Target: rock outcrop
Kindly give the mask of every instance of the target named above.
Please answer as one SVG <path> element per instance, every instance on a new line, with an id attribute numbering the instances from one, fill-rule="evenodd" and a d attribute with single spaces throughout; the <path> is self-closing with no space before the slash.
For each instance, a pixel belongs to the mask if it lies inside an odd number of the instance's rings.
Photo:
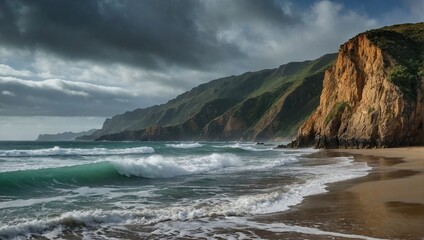
<path id="1" fill-rule="evenodd" d="M 357 148 L 390 147 L 416 145 L 424 145 L 424 81 L 423 77 L 424 61 L 424 23 L 414 24 L 398 25 L 375 30 L 360 34 L 341 46 L 335 63 L 332 68 L 325 73 L 319 107 L 299 129 L 297 139 L 290 144 L 293 147 L 307 147 L 314 146 L 318 148 Z"/>

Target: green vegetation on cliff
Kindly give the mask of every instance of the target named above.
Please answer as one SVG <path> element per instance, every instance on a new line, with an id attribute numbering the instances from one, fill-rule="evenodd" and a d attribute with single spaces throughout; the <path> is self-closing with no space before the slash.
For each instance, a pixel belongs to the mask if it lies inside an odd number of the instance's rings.
<path id="1" fill-rule="evenodd" d="M 395 84 L 410 98 L 415 99 L 417 95 L 417 90 L 419 83 L 424 76 L 424 23 L 418 23 L 416 24 L 404 24 L 391 26 L 366 32 L 366 36 L 375 44 L 392 57 L 395 62 L 394 66 L 390 71 L 390 80 Z"/>
<path id="2" fill-rule="evenodd" d="M 212 139 L 221 140 L 256 139 L 276 137 L 289 137 L 295 134 L 299 125 L 309 116 L 319 103 L 319 97 L 322 87 L 323 73 L 335 60 L 336 54 L 328 54 L 314 61 L 294 62 L 283 65 L 278 68 L 245 73 L 241 75 L 222 78 L 200 85 L 164 104 L 136 110 L 115 116 L 105 121 L 102 129 L 83 139 L 122 140 L 171 140 Z"/>

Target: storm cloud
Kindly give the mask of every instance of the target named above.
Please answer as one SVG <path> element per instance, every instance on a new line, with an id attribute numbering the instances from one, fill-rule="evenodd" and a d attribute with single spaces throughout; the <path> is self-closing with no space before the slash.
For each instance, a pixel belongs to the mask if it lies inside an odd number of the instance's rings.
<path id="1" fill-rule="evenodd" d="M 306 0 L 302 1 L 280 0 L 125 0 L 120 1 L 102 0 L 5 0 L 0 2 L 0 116 L 109 116 L 139 107 L 145 107 L 162 103 L 200 84 L 216 78 L 267 68 L 272 68 L 288 62 L 314 59 L 331 52 L 336 52 L 340 44 L 362 31 L 385 25 L 410 21 L 422 21 L 423 17 L 419 9 L 423 9 L 424 1 L 388 1 L 384 7 L 366 2 L 356 3 L 340 0 Z"/>
<path id="2" fill-rule="evenodd" d="M 39 115 L 52 116 L 109 116 L 111 112 L 119 113 L 121 111 L 130 110 L 138 107 L 135 103 L 138 98 L 134 94 L 122 88 L 97 85 L 82 82 L 78 82 L 55 79 L 50 79 L 39 81 L 31 81 L 10 77 L 0 77 L 0 84 L 2 91 L 0 91 L 0 114 L 11 116 L 35 116 Z"/>
<path id="3" fill-rule="evenodd" d="M 191 0 L 119 1 L 97 0 L 90 1 L 82 0 L 42 0 L 38 1 L 28 0 L 18 0 L 14 1 L 0 1 L 0 43 L 15 47 L 30 49 L 42 49 L 61 56 L 72 59 L 85 59 L 97 61 L 127 63 L 146 68 L 157 68 L 173 65 L 195 68 L 206 68 L 212 64 L 224 60 L 245 57 L 237 44 L 226 41 L 221 41 L 217 37 L 222 25 L 229 24 L 235 19 L 246 21 L 250 19 L 259 19 L 270 24 L 286 25 L 296 20 L 286 15 L 278 4 L 273 1 L 221 1 L 218 9 L 210 9 L 215 7 L 212 3 Z"/>

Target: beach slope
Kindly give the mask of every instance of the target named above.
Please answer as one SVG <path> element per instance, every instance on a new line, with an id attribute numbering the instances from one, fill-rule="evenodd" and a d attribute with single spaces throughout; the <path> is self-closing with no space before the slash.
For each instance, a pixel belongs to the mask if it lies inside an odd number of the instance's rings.
<path id="1" fill-rule="evenodd" d="M 406 148 L 372 149 L 356 149 L 324 150 L 317 153 L 312 157 L 354 156 L 356 161 L 366 161 L 373 169 L 366 177 L 335 183 L 328 186 L 329 192 L 308 197 L 299 205 L 286 212 L 261 218 L 260 221 L 269 222 L 278 222 L 294 226 L 299 226 L 317 229 L 329 233 L 338 233 L 362 236 L 366 239 L 376 238 L 381 239 L 424 239 L 424 147 L 410 147 Z M 313 239 L 340 239 L 324 235 L 311 235 L 297 232 L 273 233 L 267 232 L 262 236 L 271 239 L 280 239 L 286 237 L 294 238 L 303 237 L 313 237 Z"/>

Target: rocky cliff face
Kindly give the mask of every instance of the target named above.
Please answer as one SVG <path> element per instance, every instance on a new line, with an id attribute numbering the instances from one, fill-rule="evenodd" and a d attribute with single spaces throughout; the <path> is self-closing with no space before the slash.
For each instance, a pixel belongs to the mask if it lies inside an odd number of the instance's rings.
<path id="1" fill-rule="evenodd" d="M 298 127 L 311 113 L 318 106 L 324 72 L 335 60 L 336 54 L 329 54 L 313 61 L 295 62 L 283 65 L 275 69 L 268 69 L 255 72 L 248 72 L 238 76 L 232 76 L 215 80 L 192 89 L 165 104 L 139 109 L 115 116 L 105 121 L 101 130 L 79 139 L 113 140 L 117 141 L 125 140 L 259 140 L 280 137 L 291 138 L 296 132 Z"/>
<path id="2" fill-rule="evenodd" d="M 422 71 L 423 67 L 424 23 L 413 25 L 400 25 L 360 34 L 340 47 L 335 65 L 329 70 L 325 74 L 319 107 L 300 128 L 297 139 L 290 144 L 294 147 L 314 146 L 320 148 L 358 148 L 403 146 L 424 144 L 424 83 Z"/>

